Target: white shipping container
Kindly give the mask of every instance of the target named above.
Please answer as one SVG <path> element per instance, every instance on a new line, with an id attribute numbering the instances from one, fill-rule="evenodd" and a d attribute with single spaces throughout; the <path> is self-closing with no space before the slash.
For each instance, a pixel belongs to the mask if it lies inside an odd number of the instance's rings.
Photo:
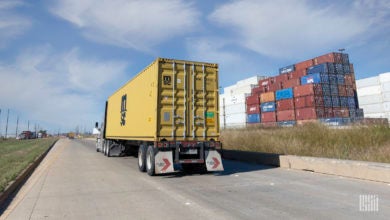
<path id="1" fill-rule="evenodd" d="M 361 87 L 357 87 L 357 93 L 359 97 L 362 96 L 367 96 L 372 95 L 381 94 L 381 87 L 379 84 L 375 86 Z"/>
<path id="2" fill-rule="evenodd" d="M 245 126 L 246 122 L 246 117 L 247 117 L 245 113 L 239 113 L 235 114 L 231 114 L 225 115 L 226 127 L 229 127 L 229 124 L 244 124 Z"/>
<path id="3" fill-rule="evenodd" d="M 378 113 L 384 113 L 384 111 L 383 104 L 381 103 L 377 104 L 363 105 L 359 103 L 359 107 L 363 109 L 365 114 Z"/>
<path id="4" fill-rule="evenodd" d="M 359 88 L 374 86 L 380 85 L 379 84 L 379 77 L 377 76 L 373 77 L 372 77 L 359 80 L 356 80 L 356 86 Z"/>
<path id="5" fill-rule="evenodd" d="M 258 84 L 258 81 L 262 79 L 266 78 L 268 77 L 262 76 L 256 76 L 252 77 L 238 81 L 236 84 L 237 85 L 245 85 Z"/>
<path id="6" fill-rule="evenodd" d="M 226 95 L 225 93 L 225 106 L 236 104 L 238 104 L 245 103 L 246 99 L 246 94 L 232 95 L 234 96 Z"/>
<path id="7" fill-rule="evenodd" d="M 383 92 L 390 92 L 390 80 L 389 82 L 385 82 L 381 83 L 382 91 Z"/>
<path id="8" fill-rule="evenodd" d="M 240 104 L 227 105 L 224 107 L 224 111 L 225 115 L 240 113 L 245 113 L 246 111 L 246 107 L 245 103 Z"/>
<path id="9" fill-rule="evenodd" d="M 360 96 L 358 96 L 358 99 L 359 105 L 363 105 L 374 104 L 381 103 L 383 102 L 382 97 L 382 95 L 380 94 L 376 95 Z"/>
<path id="10" fill-rule="evenodd" d="M 366 114 L 365 112 L 364 117 L 367 118 L 388 118 L 389 116 L 388 114 L 384 113 L 370 113 Z"/>
<path id="11" fill-rule="evenodd" d="M 390 102 L 384 102 L 383 104 L 383 108 L 386 113 L 390 112 Z"/>
<path id="12" fill-rule="evenodd" d="M 379 74 L 379 77 L 380 83 L 390 82 L 390 72 L 385 73 Z"/>
<path id="13" fill-rule="evenodd" d="M 382 98 L 383 102 L 390 102 L 390 92 L 386 92 L 382 93 Z"/>

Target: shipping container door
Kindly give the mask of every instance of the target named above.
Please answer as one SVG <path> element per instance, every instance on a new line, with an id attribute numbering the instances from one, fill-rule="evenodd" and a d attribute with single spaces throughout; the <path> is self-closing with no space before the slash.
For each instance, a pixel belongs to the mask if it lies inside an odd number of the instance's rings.
<path id="1" fill-rule="evenodd" d="M 161 62 L 160 74 L 162 85 L 160 95 L 160 103 L 161 113 L 160 117 L 161 124 L 158 136 L 170 140 L 190 140 L 207 138 L 210 136 L 218 136 L 218 126 L 219 116 L 217 111 L 218 107 L 217 74 L 216 69 L 217 68 L 195 63 L 176 62 L 172 60 L 171 62 Z"/>

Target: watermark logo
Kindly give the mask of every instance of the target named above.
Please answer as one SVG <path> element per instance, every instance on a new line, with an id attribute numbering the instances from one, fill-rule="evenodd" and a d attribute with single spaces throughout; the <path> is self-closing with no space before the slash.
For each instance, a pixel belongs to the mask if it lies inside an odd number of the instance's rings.
<path id="1" fill-rule="evenodd" d="M 359 211 L 364 212 L 378 212 L 379 210 L 379 199 L 378 195 L 367 194 L 365 195 L 359 195 Z"/>

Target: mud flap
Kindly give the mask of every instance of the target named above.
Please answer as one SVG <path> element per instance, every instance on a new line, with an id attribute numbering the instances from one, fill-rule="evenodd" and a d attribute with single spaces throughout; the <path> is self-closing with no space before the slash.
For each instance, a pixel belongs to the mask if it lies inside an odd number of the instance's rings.
<path id="1" fill-rule="evenodd" d="M 206 159 L 206 163 L 207 171 L 222 171 L 224 170 L 220 154 L 215 150 L 210 150 L 212 151 L 205 151 Z"/>
<path id="2" fill-rule="evenodd" d="M 155 172 L 156 174 L 169 173 L 174 172 L 173 159 L 172 151 L 162 152 L 164 151 L 159 151 L 155 156 Z"/>

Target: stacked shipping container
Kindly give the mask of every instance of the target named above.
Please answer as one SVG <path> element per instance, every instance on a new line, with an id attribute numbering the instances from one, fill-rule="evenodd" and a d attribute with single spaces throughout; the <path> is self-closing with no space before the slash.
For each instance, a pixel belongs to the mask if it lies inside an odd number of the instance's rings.
<path id="1" fill-rule="evenodd" d="M 266 124 L 273 123 L 282 126 L 290 126 L 320 119 L 325 123 L 329 121 L 339 124 L 343 124 L 363 117 L 363 113 L 358 105 L 356 93 L 356 88 L 353 65 L 349 63 L 348 54 L 338 53 L 330 53 L 321 56 L 279 69 L 279 75 L 265 79 L 259 81 L 258 86 L 252 89 L 251 96 L 246 98 L 247 103 L 248 123 L 261 123 Z M 260 108 L 254 107 L 260 104 Z M 253 111 L 248 111 L 248 109 L 253 109 Z"/>

